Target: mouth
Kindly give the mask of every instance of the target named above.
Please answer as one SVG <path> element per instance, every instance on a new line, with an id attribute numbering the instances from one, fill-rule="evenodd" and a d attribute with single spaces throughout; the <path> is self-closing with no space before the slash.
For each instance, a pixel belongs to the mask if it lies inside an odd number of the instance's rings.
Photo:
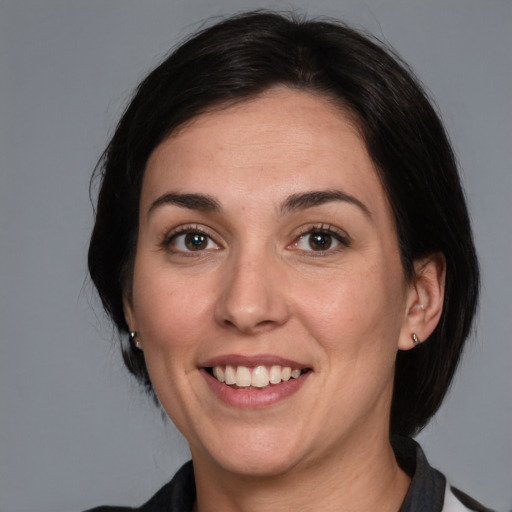
<path id="1" fill-rule="evenodd" d="M 250 355 L 231 354 L 215 357 L 201 363 L 199 368 L 211 391 L 223 402 L 232 407 L 248 409 L 260 409 L 275 405 L 284 401 L 305 387 L 310 375 L 315 371 L 312 366 L 275 355 L 268 354 Z"/>
<path id="2" fill-rule="evenodd" d="M 300 377 L 306 373 L 310 372 L 311 368 L 299 368 L 274 364 L 275 365 L 256 365 L 252 366 L 236 365 L 217 365 L 204 368 L 207 373 L 221 383 L 235 389 L 261 389 L 270 388 Z"/>

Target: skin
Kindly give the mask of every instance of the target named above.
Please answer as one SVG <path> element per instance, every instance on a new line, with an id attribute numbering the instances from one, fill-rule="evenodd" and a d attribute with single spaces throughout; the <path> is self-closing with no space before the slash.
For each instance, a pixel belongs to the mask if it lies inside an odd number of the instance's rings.
<path id="1" fill-rule="evenodd" d="M 140 201 L 140 221 L 132 287 L 124 301 L 127 324 L 139 334 L 151 380 L 163 407 L 190 444 L 197 484 L 197 510 L 251 511 L 306 510 L 398 510 L 409 485 L 409 477 L 398 467 L 389 442 L 389 417 L 396 352 L 412 348 L 412 331 L 423 341 L 433 330 L 441 313 L 444 276 L 443 258 L 434 257 L 416 263 L 417 277 L 407 282 L 401 264 L 394 221 L 388 201 L 362 139 L 349 116 L 322 97 L 281 87 L 239 104 L 199 116 L 162 143 L 148 160 Z M 207 383 L 200 369 L 207 359 L 232 354 L 250 356 L 267 354 L 294 360 L 311 370 L 295 393 L 266 407 L 236 408 L 220 400 Z M 315 191 L 339 191 L 347 197 L 291 206 L 290 197 Z M 166 194 L 198 194 L 212 199 L 218 208 L 210 209 L 163 199 Z M 204 246 L 191 252 L 181 230 L 206 234 Z M 311 247 L 312 231 L 323 230 L 327 244 Z"/>

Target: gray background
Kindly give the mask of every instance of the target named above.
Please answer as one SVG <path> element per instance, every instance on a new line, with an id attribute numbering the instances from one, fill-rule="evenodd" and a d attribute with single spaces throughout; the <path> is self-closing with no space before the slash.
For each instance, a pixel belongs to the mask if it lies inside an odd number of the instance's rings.
<path id="1" fill-rule="evenodd" d="M 512 510 L 512 323 L 511 141 L 512 127 L 512 2 L 505 0 L 306 0 L 302 1 L 214 0 L 123 0 L 0 0 L 0 511 L 5 512 L 49 512 L 72 511 L 101 504 L 139 504 L 158 488 L 188 456 L 184 441 L 130 380 L 111 341 L 112 332 L 86 279 L 86 252 L 92 217 L 87 188 L 90 173 L 130 93 L 142 77 L 175 44 L 206 18 L 264 6 L 338 17 L 387 39 L 408 60 L 437 100 L 461 163 L 483 270 L 482 304 L 476 334 L 444 407 L 420 437 L 432 463 L 444 471 L 453 482 L 498 511 Z"/>

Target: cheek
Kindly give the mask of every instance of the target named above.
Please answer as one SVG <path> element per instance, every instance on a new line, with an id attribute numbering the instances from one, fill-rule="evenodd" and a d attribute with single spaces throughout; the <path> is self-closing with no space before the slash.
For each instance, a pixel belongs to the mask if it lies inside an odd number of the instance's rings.
<path id="1" fill-rule="evenodd" d="M 181 278 L 168 270 L 157 271 L 142 268 L 135 273 L 134 286 L 134 306 L 143 346 L 145 361 L 153 387 L 164 409 L 182 432 L 188 423 L 186 416 L 187 403 L 190 399 L 190 390 L 196 389 L 191 383 L 191 379 L 197 379 L 196 365 L 201 348 L 201 340 L 205 340 L 211 329 L 211 300 L 207 293 L 212 287 L 206 285 L 204 279 L 193 280 Z"/>
<path id="2" fill-rule="evenodd" d="M 134 286 L 134 307 L 140 333 L 144 340 L 145 348 L 148 357 L 152 356 L 154 352 L 173 352 L 168 359 L 172 361 L 175 354 L 190 349 L 197 340 L 201 338 L 212 317 L 211 294 L 212 286 L 205 277 L 192 278 L 185 278 L 169 271 L 168 269 L 146 269 L 142 264 L 139 271 L 135 273 Z"/>
<path id="3" fill-rule="evenodd" d="M 305 322 L 309 324 L 315 338 L 322 341 L 325 349 L 331 352 L 344 351 L 346 357 L 349 350 L 354 358 L 367 348 L 380 353 L 388 352 L 393 358 L 402 322 L 402 314 L 404 303 L 404 289 L 402 285 L 401 266 L 394 265 L 352 265 L 345 271 L 332 275 L 324 282 L 303 282 L 302 286 L 298 285 L 294 294 L 297 299 L 296 303 Z"/>

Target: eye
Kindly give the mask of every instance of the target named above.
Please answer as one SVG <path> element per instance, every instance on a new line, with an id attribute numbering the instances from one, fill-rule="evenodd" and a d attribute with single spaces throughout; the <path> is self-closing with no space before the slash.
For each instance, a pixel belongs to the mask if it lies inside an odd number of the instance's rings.
<path id="1" fill-rule="evenodd" d="M 317 251 L 326 251 L 335 247 L 340 244 L 340 241 L 335 238 L 332 234 L 325 232 L 312 232 L 307 234 L 302 235 L 297 242 L 297 248 L 301 250 L 310 251 L 308 250 Z"/>
<path id="2" fill-rule="evenodd" d="M 174 251 L 189 252 L 198 252 L 208 250 L 214 250 L 220 248 L 207 233 L 199 231 L 184 231 L 172 235 L 169 240 L 169 244 Z"/>
<path id="3" fill-rule="evenodd" d="M 297 249 L 301 251 L 314 252 L 333 252 L 340 248 L 349 246 L 349 241 L 348 237 L 337 232 L 332 228 L 315 228 L 301 235 L 292 246 L 293 249 Z"/>

